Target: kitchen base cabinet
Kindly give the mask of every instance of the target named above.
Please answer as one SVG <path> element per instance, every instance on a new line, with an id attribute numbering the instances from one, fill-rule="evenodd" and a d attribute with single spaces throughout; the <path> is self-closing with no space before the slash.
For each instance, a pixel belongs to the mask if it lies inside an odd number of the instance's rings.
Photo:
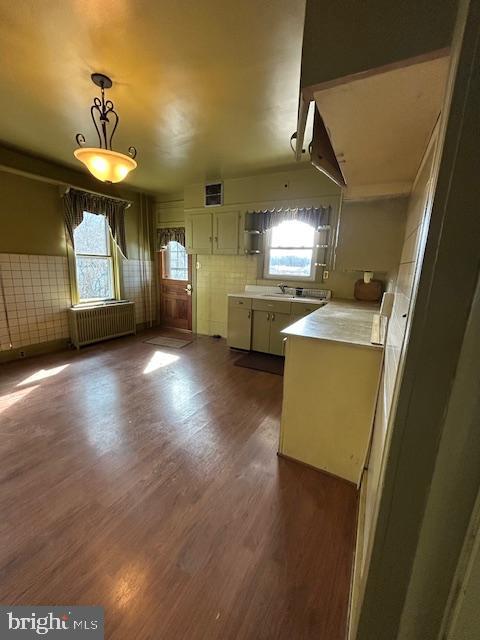
<path id="1" fill-rule="evenodd" d="M 285 336 L 281 334 L 281 331 L 296 321 L 297 318 L 295 318 L 291 315 L 286 313 L 272 313 L 270 323 L 270 334 L 269 353 L 280 355 L 284 355 L 284 342 Z"/>
<path id="2" fill-rule="evenodd" d="M 269 352 L 270 336 L 270 312 L 264 311 L 257 310 L 253 311 L 252 336 L 251 347 L 253 351 L 257 351 L 267 353 Z"/>
<path id="3" fill-rule="evenodd" d="M 279 453 L 352 482 L 358 485 L 362 474 L 370 441 L 383 355 L 382 349 L 324 340 L 289 335 L 287 339 L 284 380 L 284 390 L 279 449 Z"/>
<path id="4" fill-rule="evenodd" d="M 250 350 L 251 346 L 251 310 L 249 309 L 239 307 L 229 308 L 228 321 L 228 332 L 227 343 L 229 347 L 246 350 Z"/>
<path id="5" fill-rule="evenodd" d="M 235 348 L 248 349 L 259 352 L 280 355 L 284 355 L 284 336 L 281 332 L 301 317 L 309 314 L 321 307 L 324 303 L 315 301 L 307 303 L 296 301 L 274 299 L 268 296 L 249 298 L 242 296 L 229 295 L 228 301 L 228 345 Z"/>
<path id="6" fill-rule="evenodd" d="M 247 350 L 251 349 L 251 336 L 252 314 L 251 308 L 252 304 L 251 299 L 240 297 L 229 296 L 228 301 L 228 320 L 227 343 L 230 347 Z"/>
<path id="7" fill-rule="evenodd" d="M 315 303 L 311 303 L 307 304 L 298 302 L 293 302 L 291 306 L 291 312 L 293 317 L 292 322 L 296 321 L 302 317 L 306 316 L 324 306 L 324 302 Z"/>
<path id="8" fill-rule="evenodd" d="M 258 310 L 253 310 L 252 339 L 251 347 L 253 351 L 256 351 L 278 355 L 283 355 L 283 344 L 284 337 L 280 332 L 295 321 L 290 314 Z"/>

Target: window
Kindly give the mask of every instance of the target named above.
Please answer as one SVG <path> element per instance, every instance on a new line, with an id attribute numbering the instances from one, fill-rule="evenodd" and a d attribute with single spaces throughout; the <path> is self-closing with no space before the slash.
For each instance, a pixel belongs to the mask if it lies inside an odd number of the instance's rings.
<path id="1" fill-rule="evenodd" d="M 281 223 L 266 232 L 266 250 L 264 275 L 268 278 L 284 279 L 288 277 L 297 280 L 313 280 L 315 276 L 315 265 L 317 234 L 314 228 L 303 222 L 291 220 Z"/>
<path id="2" fill-rule="evenodd" d="M 114 292 L 113 269 L 109 228 L 105 216 L 93 214 L 85 211 L 82 223 L 74 231 L 74 241 L 77 283 L 80 302 L 112 299 L 115 297 Z"/>
<path id="3" fill-rule="evenodd" d="M 169 241 L 162 253 L 163 267 L 163 278 L 168 279 L 188 281 L 188 255 L 184 247 L 176 241 Z"/>

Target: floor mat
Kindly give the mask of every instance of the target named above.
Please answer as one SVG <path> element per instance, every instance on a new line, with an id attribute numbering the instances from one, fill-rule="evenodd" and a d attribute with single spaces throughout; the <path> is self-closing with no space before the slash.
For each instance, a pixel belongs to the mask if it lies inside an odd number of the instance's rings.
<path id="1" fill-rule="evenodd" d="M 284 358 L 281 356 L 274 355 L 255 352 L 250 352 L 243 355 L 234 362 L 235 366 L 238 366 L 272 373 L 278 375 L 283 375 L 284 371 Z"/>
<path id="2" fill-rule="evenodd" d="M 184 340 L 180 339 L 161 336 L 156 336 L 143 341 L 145 343 L 152 344 L 156 346 L 160 346 L 174 348 L 182 348 L 186 346 L 192 342 L 192 340 Z"/>

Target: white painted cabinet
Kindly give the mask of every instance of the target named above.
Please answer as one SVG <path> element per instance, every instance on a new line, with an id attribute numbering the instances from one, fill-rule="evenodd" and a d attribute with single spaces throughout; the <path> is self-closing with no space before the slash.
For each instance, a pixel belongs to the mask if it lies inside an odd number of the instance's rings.
<path id="1" fill-rule="evenodd" d="M 187 250 L 189 254 L 207 255 L 211 254 L 222 255 L 235 255 L 239 253 L 240 249 L 240 236 L 241 214 L 237 211 L 218 211 L 214 212 L 200 212 L 190 213 L 186 215 L 186 238 Z"/>

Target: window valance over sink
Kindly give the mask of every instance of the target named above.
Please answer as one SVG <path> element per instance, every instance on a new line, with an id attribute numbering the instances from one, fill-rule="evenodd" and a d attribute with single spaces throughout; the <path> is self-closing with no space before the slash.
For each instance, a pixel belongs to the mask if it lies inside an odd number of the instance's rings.
<path id="1" fill-rule="evenodd" d="M 306 223 L 313 227 L 317 230 L 330 224 L 331 205 L 324 207 L 296 208 L 283 208 L 251 212 L 247 212 L 246 216 L 245 229 L 248 231 L 257 231 L 262 233 L 285 221 L 297 221 Z"/>

